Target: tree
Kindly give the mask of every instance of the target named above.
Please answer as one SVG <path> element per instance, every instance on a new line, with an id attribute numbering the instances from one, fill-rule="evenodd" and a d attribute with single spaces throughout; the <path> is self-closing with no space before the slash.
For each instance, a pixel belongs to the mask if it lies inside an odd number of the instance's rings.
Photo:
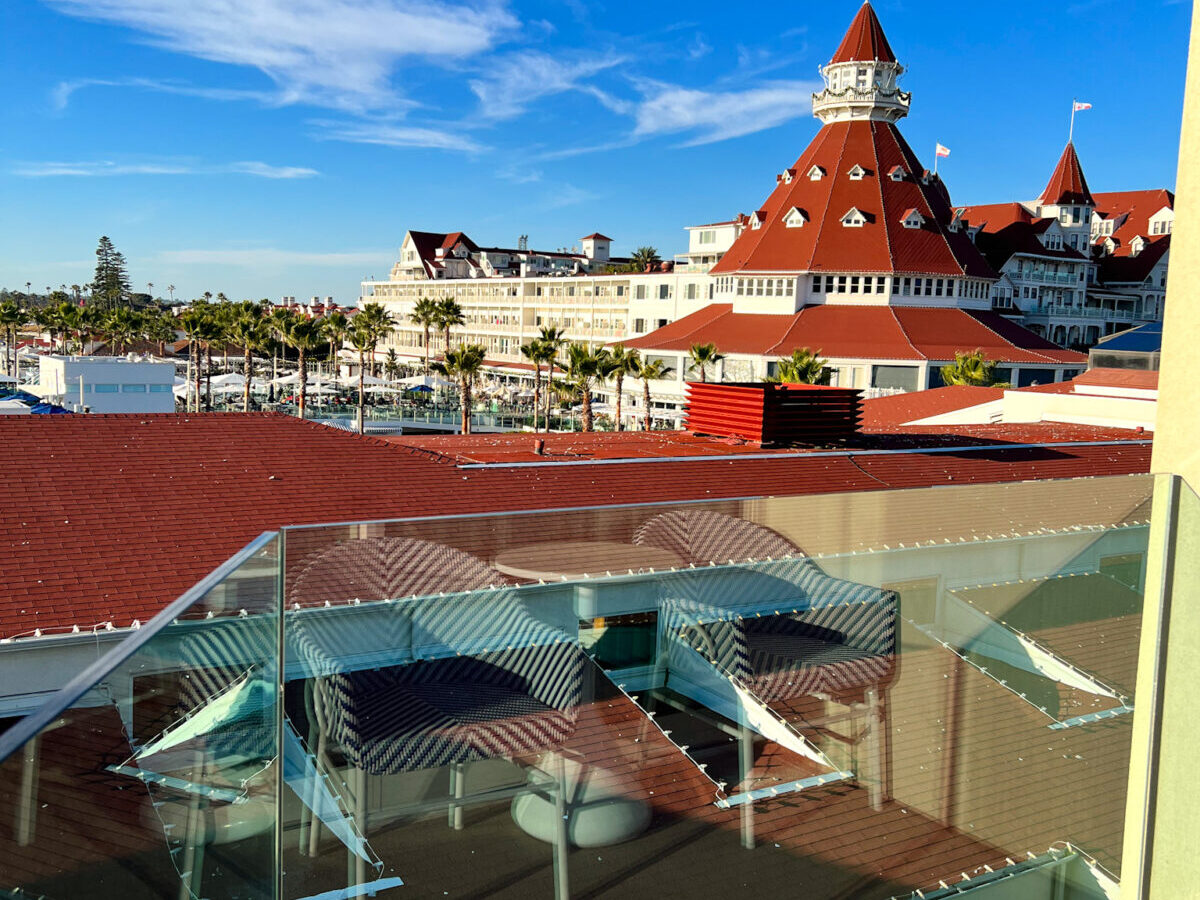
<path id="1" fill-rule="evenodd" d="M 673 369 L 661 360 L 648 361 L 642 360 L 638 363 L 637 376 L 643 383 L 644 413 L 644 430 L 651 431 L 652 419 L 652 414 L 650 382 L 654 380 L 665 378 L 672 373 Z"/>
<path id="2" fill-rule="evenodd" d="M 395 381 L 398 377 L 400 373 L 400 365 L 394 348 L 389 348 L 383 365 L 385 376 L 389 381 Z"/>
<path id="3" fill-rule="evenodd" d="M 175 320 L 167 313 L 159 310 L 147 314 L 144 321 L 143 332 L 147 340 L 155 343 L 158 357 L 163 357 L 165 353 L 165 344 L 176 340 L 176 333 Z M 86 312 L 90 308 L 84 308 Z"/>
<path id="4" fill-rule="evenodd" d="M 272 403 L 275 399 L 275 387 L 274 382 L 278 377 L 278 359 L 285 346 L 284 336 L 288 327 L 297 316 L 285 307 L 275 307 L 266 315 L 266 321 L 269 332 L 274 336 L 275 340 L 271 342 L 272 358 L 272 378 L 268 398 Z"/>
<path id="5" fill-rule="evenodd" d="M 461 420 L 461 434 L 471 434 L 471 416 L 472 388 L 478 382 L 485 355 L 485 347 L 480 344 L 470 344 L 447 350 L 444 355 L 443 362 L 433 364 L 432 368 L 441 374 L 457 380 L 460 392 Z"/>
<path id="6" fill-rule="evenodd" d="M 605 348 L 594 349 L 584 343 L 572 343 L 567 348 L 567 378 L 576 385 L 580 393 L 582 408 L 582 427 L 585 432 L 593 432 L 592 391 L 595 386 L 602 383 L 613 372 L 611 356 Z"/>
<path id="7" fill-rule="evenodd" d="M 175 284 L 168 284 L 167 289 L 170 299 L 170 303 L 173 307 L 174 303 L 174 299 L 173 296 L 176 289 Z"/>
<path id="8" fill-rule="evenodd" d="M 553 383 L 554 369 L 560 350 L 566 343 L 565 333 L 563 329 L 549 325 L 545 325 L 540 328 L 539 340 L 543 348 L 543 362 L 547 363 L 547 386 Z M 548 388 L 546 396 L 546 432 L 550 431 L 550 416 L 552 393 Z"/>
<path id="9" fill-rule="evenodd" d="M 413 311 L 408 317 L 411 322 L 422 327 L 424 332 L 423 343 L 425 359 L 424 368 L 424 374 L 428 375 L 430 366 L 430 329 L 438 321 L 437 314 L 437 303 L 431 298 L 419 298 L 415 304 Z"/>
<path id="10" fill-rule="evenodd" d="M 635 376 L 640 366 L 640 356 L 637 350 L 625 348 L 622 344 L 617 344 L 609 352 L 611 374 L 615 382 L 616 404 L 616 431 L 622 431 L 622 406 L 624 378 L 628 375 Z"/>
<path id="11" fill-rule="evenodd" d="M 194 390 L 193 394 L 195 411 L 199 412 L 201 375 L 201 344 L 208 325 L 208 310 L 206 304 L 195 304 L 183 312 L 178 320 L 179 327 L 189 342 L 189 362 Z"/>
<path id="12" fill-rule="evenodd" d="M 141 316 L 132 309 L 124 308 L 115 308 L 110 311 L 104 321 L 104 327 L 115 355 L 120 355 L 124 353 L 130 341 L 140 334 L 142 329 L 142 323 Z"/>
<path id="13" fill-rule="evenodd" d="M 335 312 L 326 316 L 322 321 L 322 327 L 329 343 L 329 356 L 331 368 L 331 377 L 337 378 L 337 355 L 350 330 L 350 323 L 346 315 L 340 312 Z"/>
<path id="14" fill-rule="evenodd" d="M 465 325 L 465 316 L 462 308 L 453 298 L 445 297 L 436 303 L 436 325 L 443 333 L 444 347 L 447 351 L 450 346 L 450 332 L 452 327 Z"/>
<path id="15" fill-rule="evenodd" d="M 127 275 L 125 258 L 116 250 L 108 236 L 101 236 L 96 252 L 96 264 L 92 287 L 92 295 L 102 308 L 112 309 L 125 304 L 131 292 L 131 284 Z"/>
<path id="16" fill-rule="evenodd" d="M 283 335 L 284 342 L 297 351 L 298 357 L 299 394 L 298 415 L 303 419 L 305 415 L 307 380 L 307 356 L 318 349 L 325 341 L 320 320 L 296 317 L 289 322 Z"/>
<path id="17" fill-rule="evenodd" d="M 365 398 L 364 378 L 365 372 L 365 354 L 373 349 L 376 339 L 368 322 L 359 323 L 360 316 L 356 316 L 354 324 L 349 330 L 348 335 L 350 343 L 358 353 L 359 361 L 358 386 L 357 429 L 360 434 L 365 432 L 364 414 Z"/>
<path id="18" fill-rule="evenodd" d="M 688 368 L 687 372 L 698 371 L 702 383 L 707 382 L 707 366 L 715 366 L 726 357 L 718 352 L 715 343 L 697 344 L 692 345 L 689 349 L 689 358 L 691 362 Z"/>
<path id="19" fill-rule="evenodd" d="M 807 347 L 795 349 L 789 357 L 780 358 L 776 364 L 776 374 L 766 380 L 777 383 L 812 384 L 827 384 L 829 380 L 829 373 L 825 368 L 826 360 L 819 358 L 820 350 L 813 352 Z"/>
<path id="20" fill-rule="evenodd" d="M 375 375 L 375 352 L 378 345 L 395 327 L 395 320 L 393 316 L 385 307 L 378 303 L 372 302 L 364 305 L 354 318 L 355 323 L 370 336 L 370 347 L 371 359 L 370 368 L 371 374 Z"/>
<path id="21" fill-rule="evenodd" d="M 6 346 L 5 353 L 5 372 L 9 375 L 16 377 L 18 332 L 26 319 L 25 310 L 16 302 L 12 300 L 7 300 L 0 304 L 0 331 L 3 335 Z"/>
<path id="22" fill-rule="evenodd" d="M 251 305 L 252 312 L 248 309 L 243 309 L 242 313 L 233 321 L 228 330 L 228 338 L 242 348 L 244 356 L 243 369 L 244 384 L 243 389 L 243 412 L 248 412 L 250 407 L 250 397 L 253 372 L 253 351 L 262 344 L 267 336 L 267 327 L 256 306 Z"/>
<path id="23" fill-rule="evenodd" d="M 533 364 L 535 373 L 534 382 L 533 413 L 533 432 L 538 433 L 541 390 L 541 365 L 544 360 L 545 346 L 536 338 L 520 346 L 521 354 Z M 549 424 L 547 419 L 547 431 Z"/>
<path id="24" fill-rule="evenodd" d="M 652 267 L 660 262 L 660 257 L 657 249 L 651 246 L 644 246 L 636 249 L 631 258 L 630 267 L 630 271 L 640 273 L 646 271 L 647 267 Z"/>
<path id="25" fill-rule="evenodd" d="M 995 377 L 996 362 L 986 359 L 982 351 L 978 349 L 972 352 L 956 351 L 954 362 L 941 368 L 942 381 L 947 385 L 955 385 L 1009 387 L 1007 383 L 998 383 Z"/>

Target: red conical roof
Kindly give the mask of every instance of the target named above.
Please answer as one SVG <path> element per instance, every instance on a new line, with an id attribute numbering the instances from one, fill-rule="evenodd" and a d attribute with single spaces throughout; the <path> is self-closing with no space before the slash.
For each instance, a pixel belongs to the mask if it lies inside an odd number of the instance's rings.
<path id="1" fill-rule="evenodd" d="M 760 205 L 762 225 L 744 229 L 711 272 L 715 273 L 793 271 L 844 273 L 903 273 L 994 278 L 994 273 L 964 229 L 953 231 L 948 227 L 953 215 L 949 196 L 939 179 L 922 179 L 924 168 L 893 123 L 865 120 L 833 123 L 824 126 L 793 166 L 790 180 L 781 179 L 767 200 Z M 866 220 L 862 227 L 845 227 L 841 220 L 851 208 L 859 211 Z M 919 228 L 905 228 L 902 221 L 913 208 L 926 220 Z M 792 208 L 799 210 L 807 221 L 799 227 L 787 227 Z M 822 170 L 817 181 L 809 177 L 814 168 Z M 849 174 L 856 166 L 862 170 L 857 178 Z"/>
<path id="2" fill-rule="evenodd" d="M 1082 204 L 1095 206 L 1095 202 L 1090 192 L 1073 144 L 1069 141 L 1045 189 L 1039 199 L 1040 205 L 1059 205 Z"/>
<path id="3" fill-rule="evenodd" d="M 838 49 L 832 58 L 830 63 L 841 63 L 853 61 L 869 61 L 876 60 L 895 63 L 896 59 L 876 15 L 869 2 L 865 2 L 855 17 Z"/>

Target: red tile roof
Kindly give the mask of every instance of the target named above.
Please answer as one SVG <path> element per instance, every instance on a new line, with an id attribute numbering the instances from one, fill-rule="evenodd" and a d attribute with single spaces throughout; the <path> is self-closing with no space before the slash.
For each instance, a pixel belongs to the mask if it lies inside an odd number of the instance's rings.
<path id="1" fill-rule="evenodd" d="M 993 278 L 997 277 L 965 231 L 950 232 L 947 227 L 953 215 L 948 194 L 938 178 L 922 179 L 922 165 L 894 124 L 875 121 L 834 122 L 824 126 L 792 167 L 800 176 L 779 184 L 761 206 L 765 222 L 759 229 L 745 229 L 712 270 L 715 275 L 737 272 L 806 271 L 934 274 Z M 841 218 L 851 207 L 862 211 L 869 221 L 862 228 L 843 227 Z M 802 227 L 788 227 L 782 219 L 795 206 L 807 212 L 811 220 Z M 915 208 L 927 220 L 921 228 L 906 228 L 901 224 L 902 212 Z M 859 181 L 849 178 L 845 173 L 856 164 L 867 172 Z M 898 165 L 907 175 L 900 182 L 883 175 Z M 815 182 L 806 175 L 816 165 L 829 173 Z"/>
<path id="2" fill-rule="evenodd" d="M 1081 353 L 1065 350 L 992 312 L 944 308 L 826 304 L 807 306 L 792 315 L 735 313 L 731 304 L 713 304 L 646 335 L 625 341 L 626 346 L 648 351 L 687 351 L 692 344 L 714 342 L 723 353 L 774 356 L 785 356 L 803 346 L 834 359 L 859 358 L 950 361 L 957 351 L 983 350 L 987 358 L 1006 363 L 1083 365 L 1087 358 Z"/>
<path id="3" fill-rule="evenodd" d="M 1150 462 L 1147 442 L 1043 449 L 1018 446 L 976 453 L 966 446 L 951 453 L 749 455 L 735 462 L 728 457 L 464 469 L 442 455 L 273 414 L 156 415 L 0 416 L 0 445 L 22 463 L 21 474 L 0 483 L 0 541 L 9 548 L 0 571 L 0 638 L 75 625 L 85 629 L 110 621 L 119 626 L 148 619 L 260 533 L 293 524 L 630 503 L 866 491 L 946 483 L 991 482 L 1145 472 Z"/>
<path id="4" fill-rule="evenodd" d="M 1021 203 L 1015 202 L 988 204 L 961 207 L 963 215 L 971 226 L 982 226 L 994 232 L 1014 223 L 1031 223 L 1036 219 Z"/>
<path id="5" fill-rule="evenodd" d="M 1068 142 L 1046 187 L 1039 198 L 1039 203 L 1043 205 L 1062 205 L 1079 204 L 1095 206 L 1095 201 L 1089 190 L 1073 142 Z"/>
<path id="6" fill-rule="evenodd" d="M 581 240 L 595 240 L 612 241 L 613 239 L 597 232 L 583 237 Z"/>
<path id="7" fill-rule="evenodd" d="M 896 58 L 885 35 L 879 20 L 869 2 L 865 2 L 851 23 L 840 45 L 832 58 L 830 63 L 840 63 L 852 61 L 874 61 L 896 62 Z"/>
<path id="8" fill-rule="evenodd" d="M 1152 243 L 1163 238 L 1150 234 L 1149 218 L 1165 207 L 1174 209 L 1174 193 L 1165 189 L 1131 191 L 1098 193 L 1094 195 L 1096 210 L 1106 219 L 1117 220 L 1112 237 L 1117 245 L 1114 255 L 1125 256 L 1131 253 L 1129 246 L 1133 238 L 1140 235 Z"/>
<path id="9" fill-rule="evenodd" d="M 1002 399 L 1005 390 L 999 388 L 979 387 L 955 385 L 928 390 L 874 398 L 864 401 L 862 425 L 865 430 L 877 431 L 892 426 L 899 426 L 909 422 Z"/>
<path id="10" fill-rule="evenodd" d="M 1159 371 L 1147 371 L 1115 368 L 1097 367 L 1088 370 L 1073 379 L 1073 384 L 1096 386 L 1120 387 L 1147 390 L 1157 390 L 1159 381 Z"/>

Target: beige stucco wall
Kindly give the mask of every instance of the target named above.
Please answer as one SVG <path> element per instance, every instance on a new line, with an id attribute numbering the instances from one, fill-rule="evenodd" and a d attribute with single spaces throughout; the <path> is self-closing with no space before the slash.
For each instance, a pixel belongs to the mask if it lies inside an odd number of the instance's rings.
<path id="1" fill-rule="evenodd" d="M 1200 749 L 1200 717 L 1196 713 L 1194 687 L 1200 680 L 1200 502 L 1192 492 L 1200 486 L 1200 418 L 1196 402 L 1200 394 L 1194 351 L 1200 344 L 1200 305 L 1192 295 L 1200 279 L 1200 173 L 1195 164 L 1200 156 L 1200 34 L 1194 2 L 1190 52 L 1177 181 L 1176 212 L 1167 295 L 1157 423 L 1152 466 L 1156 473 L 1179 473 L 1187 482 L 1180 493 L 1174 541 L 1169 531 L 1170 484 L 1162 481 L 1156 493 L 1146 591 L 1124 846 L 1121 897 L 1126 898 L 1174 898 L 1200 895 L 1200 877 L 1194 862 L 1195 835 L 1200 832 L 1200 804 L 1196 802 L 1195 759 Z M 1170 589 L 1169 615 L 1163 623 L 1162 589 Z M 1156 688 L 1162 688 L 1160 713 L 1153 701 Z M 1164 624 L 1168 630 L 1165 646 L 1157 639 Z M 1147 813 L 1150 797 L 1156 798 L 1152 817 Z M 1154 737 L 1161 734 L 1156 751 Z"/>

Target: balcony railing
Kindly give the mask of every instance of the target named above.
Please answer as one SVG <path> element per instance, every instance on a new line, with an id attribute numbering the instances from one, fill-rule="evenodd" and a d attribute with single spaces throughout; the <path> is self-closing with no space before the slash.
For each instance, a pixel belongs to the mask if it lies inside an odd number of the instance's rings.
<path id="1" fill-rule="evenodd" d="M 1121 843 L 1131 724 L 1153 479 L 1127 477 L 571 510 L 298 527 L 265 534 L 141 628 L 124 632 L 82 671 L 59 667 L 60 692 L 45 696 L 45 649 L 57 639 L 45 631 L 0 647 L 0 700 L 34 710 L 0 735 L 3 889 L 21 897 L 351 897 L 401 888 L 415 896 L 784 895 L 802 881 L 806 897 L 939 895 L 939 881 L 957 888 L 1028 874 L 1031 894 L 1053 868 L 1112 896 Z"/>

